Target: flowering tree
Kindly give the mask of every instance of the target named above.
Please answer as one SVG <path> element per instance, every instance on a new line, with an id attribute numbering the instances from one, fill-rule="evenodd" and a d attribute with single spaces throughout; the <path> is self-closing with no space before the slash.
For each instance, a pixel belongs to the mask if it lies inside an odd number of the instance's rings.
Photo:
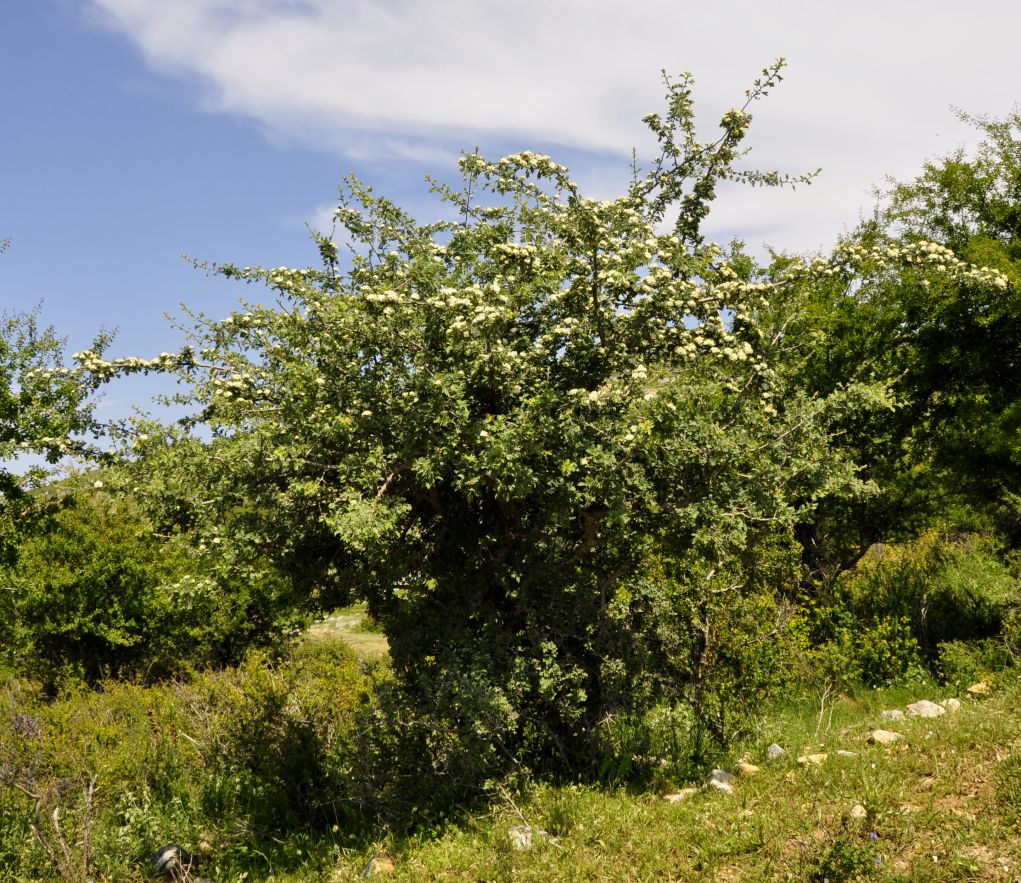
<path id="1" fill-rule="evenodd" d="M 723 735 L 725 710 L 711 701 L 714 665 L 726 655 L 720 647 L 759 646 L 782 620 L 782 605 L 761 564 L 824 495 L 858 492 L 853 466 L 832 453 L 827 430 L 833 417 L 870 399 L 865 386 L 813 398 L 792 387 L 780 365 L 799 345 L 784 330 L 806 287 L 854 273 L 871 255 L 848 248 L 829 261 L 794 262 L 770 278 L 757 272 L 739 250 L 706 243 L 701 230 L 720 180 L 776 185 L 807 180 L 737 169 L 753 103 L 780 79 L 780 62 L 749 90 L 744 107 L 725 112 L 715 141 L 696 140 L 689 76 L 667 84 L 667 112 L 645 118 L 660 143 L 658 154 L 618 200 L 586 199 L 561 164 L 527 151 L 492 162 L 474 153 L 461 157 L 462 186 L 433 185 L 455 219 L 423 225 L 355 179 L 348 179 L 336 217 L 347 238 L 316 237 L 323 265 L 317 269 L 214 267 L 223 276 L 269 285 L 278 305 L 248 306 L 217 322 L 195 317 L 190 348 L 156 362 L 178 370 L 212 439 L 207 443 L 155 425 L 142 427 L 135 442 L 154 512 L 166 522 L 188 526 L 230 566 L 271 560 L 312 607 L 361 596 L 387 631 L 396 673 L 435 762 L 450 768 L 466 756 L 486 764 L 541 757 L 573 770 L 589 766 L 614 714 L 640 710 L 666 688 L 678 690 Z M 84 352 L 80 364 L 99 377 L 158 364 L 112 362 Z"/>
<path id="2" fill-rule="evenodd" d="M 53 464 L 66 456 L 86 453 L 90 434 L 97 428 L 92 415 L 91 395 L 102 381 L 102 377 L 62 368 L 63 344 L 50 328 L 40 328 L 33 314 L 0 315 L 0 564 L 10 563 L 15 558 L 18 537 L 43 508 L 26 494 L 27 490 L 46 476 L 46 468 L 37 462 Z M 35 466 L 21 470 L 15 470 L 14 459 L 25 455 L 36 455 Z M 93 351 L 101 353 L 108 340 L 102 335 L 93 343 Z"/>

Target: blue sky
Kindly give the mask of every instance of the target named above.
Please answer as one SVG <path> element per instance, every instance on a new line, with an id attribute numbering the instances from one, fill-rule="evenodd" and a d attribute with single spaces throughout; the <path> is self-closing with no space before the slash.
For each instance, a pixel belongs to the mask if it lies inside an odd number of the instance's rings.
<path id="1" fill-rule="evenodd" d="M 258 292 L 203 276 L 180 257 L 272 265 L 303 265 L 315 259 L 304 225 L 328 217 L 341 176 L 352 170 L 423 216 L 429 215 L 423 175 L 451 173 L 459 148 L 479 145 L 490 156 L 526 148 L 552 153 L 598 196 L 613 196 L 626 176 L 630 146 L 645 144 L 640 118 L 660 105 L 659 69 L 692 70 L 707 135 L 766 63 L 783 54 L 790 62 L 786 81 L 757 111 L 751 132 L 752 164 L 797 172 L 823 166 L 823 177 L 803 193 L 727 193 L 712 221 L 712 233 L 795 250 L 823 248 L 873 204 L 869 190 L 887 174 L 909 178 L 925 159 L 974 140 L 950 108 L 1003 116 L 1021 99 L 1021 6 L 1014 0 L 960 2 L 747 2 L 524 0 L 511 4 L 458 0 L 7 0 L 0 18 L 0 64 L 4 119 L 0 143 L 0 237 L 13 240 L 0 262 L 0 307 L 24 311 L 42 303 L 42 317 L 80 349 L 100 326 L 117 329 L 116 354 L 149 355 L 180 343 L 163 316 L 181 302 L 219 317 L 240 297 L 258 300 Z M 108 409 L 119 412 L 150 389 L 138 380 L 132 390 L 111 389 Z"/>

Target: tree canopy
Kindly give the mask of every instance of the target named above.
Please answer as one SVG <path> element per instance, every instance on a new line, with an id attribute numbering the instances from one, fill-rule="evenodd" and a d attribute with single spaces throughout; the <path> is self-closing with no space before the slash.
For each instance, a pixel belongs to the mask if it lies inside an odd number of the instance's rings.
<path id="1" fill-rule="evenodd" d="M 891 249 L 902 247 L 922 248 L 933 260 L 945 255 L 987 267 L 1001 274 L 998 285 L 976 284 L 971 278 L 919 276 L 913 264 L 887 266 L 867 284 L 849 288 L 817 287 L 803 319 L 819 336 L 801 368 L 800 385 L 821 394 L 853 381 L 885 382 L 894 408 L 846 424 L 844 442 L 880 492 L 850 512 L 845 510 L 827 525 L 830 538 L 816 538 L 834 554 L 836 535 L 862 552 L 871 542 L 909 535 L 927 525 L 958 519 L 961 524 L 996 529 L 1015 547 L 1021 539 L 1021 452 L 1019 448 L 1021 355 L 1021 241 L 1017 219 L 1021 196 L 1021 121 L 1016 113 L 1002 121 L 972 120 L 986 137 L 972 157 L 961 150 L 927 164 L 915 180 L 890 184 L 873 219 L 862 225 L 850 239 L 864 246 Z"/>
<path id="2" fill-rule="evenodd" d="M 1006 284 L 1000 274 L 976 269 L 935 244 L 846 243 L 829 259 L 782 261 L 757 269 L 738 246 L 706 243 L 702 228 L 721 180 L 778 186 L 811 179 L 738 169 L 754 103 L 780 80 L 780 62 L 750 88 L 743 106 L 724 113 L 715 140 L 697 141 L 689 75 L 667 83 L 667 112 L 644 118 L 658 139 L 658 153 L 619 199 L 600 201 L 584 197 L 564 166 L 527 150 L 492 162 L 475 153 L 462 156 L 460 187 L 432 182 L 447 219 L 423 224 L 355 178 L 347 179 L 335 217 L 346 237 L 316 235 L 322 266 L 304 269 L 213 266 L 222 276 L 269 285 L 277 306 L 247 305 L 220 322 L 195 315 L 188 350 L 151 362 L 108 362 L 88 351 L 78 361 L 95 377 L 168 366 L 191 385 L 195 416 L 213 435 L 205 442 L 162 426 L 145 426 L 134 442 L 155 518 L 222 550 L 224 567 L 272 566 L 313 609 L 361 596 L 387 630 L 399 683 L 430 725 L 430 750 L 495 758 L 556 757 L 568 769 L 585 765 L 612 715 L 642 707 L 674 684 L 720 734 L 727 727 L 723 707 L 712 699 L 714 668 L 728 639 L 737 647 L 761 643 L 782 621 L 794 575 L 788 550 L 795 527 L 811 520 L 820 501 L 859 498 L 875 489 L 859 477 L 852 450 L 833 443 L 843 421 L 889 407 L 888 386 L 869 377 L 846 377 L 821 390 L 791 366 L 810 363 L 815 331 L 801 320 L 815 291 L 867 291 L 892 272 L 985 290 Z"/>
<path id="3" fill-rule="evenodd" d="M 30 522 L 46 508 L 26 495 L 26 490 L 45 478 L 46 470 L 42 464 L 54 464 L 67 455 L 83 454 L 97 425 L 93 417 L 93 394 L 103 379 L 63 368 L 63 343 L 51 328 L 41 328 L 34 313 L 0 314 L 0 563 L 10 563 L 16 554 L 18 538 Z M 24 470 L 14 468 L 15 459 L 28 456 L 37 458 L 32 467 Z M 93 342 L 93 351 L 100 355 L 109 341 L 107 335 L 101 335 Z"/>
<path id="4" fill-rule="evenodd" d="M 216 274 L 270 288 L 276 304 L 245 304 L 221 321 L 190 314 L 187 348 L 152 359 L 104 359 L 100 346 L 75 355 L 76 367 L 60 367 L 51 349 L 22 338 L 9 352 L 48 363 L 7 388 L 29 390 L 36 377 L 51 384 L 62 433 L 11 438 L 37 446 L 87 425 L 84 392 L 119 374 L 155 370 L 177 372 L 193 415 L 180 426 L 138 422 L 126 466 L 157 532 L 194 543 L 215 587 L 256 585 L 248 611 L 270 622 L 290 609 L 325 610 L 359 597 L 386 630 L 408 731 L 437 764 L 482 772 L 536 759 L 571 772 L 592 766 L 615 721 L 662 701 L 686 701 L 715 736 L 726 736 L 734 707 L 770 683 L 794 607 L 823 558 L 837 571 L 892 529 L 904 529 L 913 493 L 937 486 L 981 435 L 976 416 L 1004 421 L 999 440 L 1010 437 L 1009 410 L 981 354 L 1012 327 L 1009 211 L 944 213 L 971 232 L 962 249 L 958 228 L 911 226 L 915 203 L 942 199 L 936 170 L 894 196 L 889 213 L 837 246 L 829 257 L 775 256 L 768 266 L 757 266 L 740 244 L 709 243 L 703 229 L 721 181 L 777 186 L 809 183 L 811 176 L 741 168 L 752 107 L 781 79 L 782 61 L 762 73 L 740 106 L 722 114 L 719 136 L 702 142 L 695 132 L 691 76 L 666 81 L 666 111 L 645 117 L 659 148 L 618 199 L 591 200 L 553 158 L 526 151 L 491 161 L 475 152 L 461 156 L 459 184 L 431 181 L 441 219 L 423 223 L 352 176 L 342 188 L 333 232 L 315 234 L 320 265 L 303 269 L 209 265 Z M 1009 191 L 1009 163 L 994 154 L 969 180 L 985 182 L 980 206 Z M 1007 250 L 991 269 L 977 266 L 982 241 Z"/>

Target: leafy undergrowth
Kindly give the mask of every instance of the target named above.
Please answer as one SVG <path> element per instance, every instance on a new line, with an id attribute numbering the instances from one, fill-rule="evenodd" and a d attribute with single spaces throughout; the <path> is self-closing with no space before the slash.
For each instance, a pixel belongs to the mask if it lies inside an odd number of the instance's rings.
<path id="1" fill-rule="evenodd" d="M 304 868 L 310 841 L 319 853 L 363 842 L 367 828 L 360 812 L 362 774 L 350 765 L 356 760 L 357 717 L 369 694 L 367 670 L 338 642 L 301 645 L 281 660 L 253 652 L 239 667 L 151 686 L 111 681 L 98 690 L 71 689 L 50 701 L 34 683 L 9 676 L 0 686 L 0 881 L 137 881 L 152 877 L 152 855 L 160 846 L 177 841 L 202 857 L 203 872 L 214 880 L 265 879 L 279 867 Z"/>
<path id="2" fill-rule="evenodd" d="M 358 716 L 373 676 L 337 641 L 312 641 L 281 661 L 255 656 L 238 669 L 156 687 L 109 683 L 104 690 L 69 693 L 49 703 L 34 697 L 30 685 L 8 677 L 0 698 L 0 880 L 24 882 L 42 880 L 142 881 L 156 879 L 150 862 L 153 850 L 175 841 L 201 856 L 200 873 L 216 883 L 241 880 L 286 883 L 332 883 L 358 879 L 368 868 L 393 880 L 822 881 L 1021 880 L 1021 688 L 1016 671 L 1000 671 L 987 697 L 963 699 L 960 712 L 929 720 L 882 721 L 879 712 L 922 698 L 947 699 L 948 690 L 921 684 L 861 692 L 853 696 L 808 695 L 771 706 L 745 740 L 711 762 L 732 771 L 742 759 L 761 768 L 755 775 L 736 776 L 731 795 L 705 788 L 674 804 L 662 796 L 694 783 L 660 770 L 645 789 L 521 782 L 515 787 L 494 785 L 488 807 L 396 833 L 365 815 L 357 746 L 365 719 Z M 878 726 L 904 734 L 890 747 L 870 746 L 866 736 Z M 49 820 L 56 807 L 69 859 L 61 870 L 62 845 Z M 765 748 L 775 741 L 787 750 L 781 759 L 768 763 Z M 798 755 L 827 754 L 820 766 L 799 764 Z M 53 854 L 30 832 L 33 819 Z M 82 867 L 86 842 L 92 854 L 87 877 Z M 40 796 L 39 817 L 26 790 Z M 85 796 L 95 781 L 91 816 Z"/>

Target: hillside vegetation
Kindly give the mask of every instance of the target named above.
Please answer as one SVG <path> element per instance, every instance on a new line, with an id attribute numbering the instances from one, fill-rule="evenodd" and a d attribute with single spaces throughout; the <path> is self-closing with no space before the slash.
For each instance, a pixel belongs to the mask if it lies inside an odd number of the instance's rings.
<path id="1" fill-rule="evenodd" d="M 666 109 L 643 119 L 659 145 L 618 199 L 592 200 L 553 158 L 525 151 L 494 161 L 464 153 L 458 185 L 432 180 L 439 220 L 422 223 L 354 177 L 342 185 L 333 231 L 316 232 L 317 267 L 200 266 L 264 290 L 224 319 L 189 314 L 186 347 L 154 358 L 108 358 L 108 336 L 67 360 L 58 337 L 30 315 L 7 316 L 0 334 L 0 570 L 0 865 L 5 879 L 126 880 L 152 878 L 156 848 L 179 843 L 196 863 L 162 868 L 181 879 L 338 880 L 365 871 L 414 879 L 1010 879 L 1014 869 L 1016 656 L 1021 643 L 1021 116 L 977 120 L 982 146 L 928 163 L 914 181 L 892 183 L 873 214 L 826 255 L 751 257 L 743 242 L 710 243 L 703 229 L 721 184 L 804 187 L 815 175 L 745 167 L 751 111 L 781 80 L 782 61 L 765 70 L 708 141 L 696 133 L 691 75 L 665 79 Z M 138 371 L 175 375 L 190 416 L 168 426 L 148 417 L 105 427 L 96 418 L 94 392 Z M 865 744 L 880 711 L 921 699 L 960 699 L 960 711 L 902 725 L 904 737 L 885 749 Z M 679 791 L 743 760 L 762 770 L 736 779 L 733 793 Z M 14 473 L 11 458 L 28 452 L 72 470 Z M 788 753 L 766 766 L 763 751 L 774 740 Z M 826 753 L 819 767 L 795 758 Z"/>

